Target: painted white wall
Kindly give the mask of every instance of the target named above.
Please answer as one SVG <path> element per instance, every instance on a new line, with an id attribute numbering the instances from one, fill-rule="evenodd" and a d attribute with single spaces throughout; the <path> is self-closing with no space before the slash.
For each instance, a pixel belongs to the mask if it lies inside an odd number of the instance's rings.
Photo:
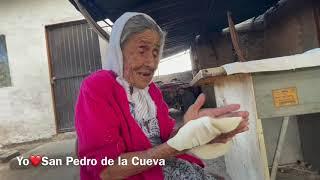
<path id="1" fill-rule="evenodd" d="M 102 67 L 104 67 L 106 65 L 107 59 L 108 43 L 108 42 L 100 37 L 99 38 L 99 43 L 100 49 L 101 59 Z"/>
<path id="2" fill-rule="evenodd" d="M 56 127 L 53 110 L 53 105 L 49 77 L 48 63 L 45 34 L 45 25 L 53 24 L 75 20 L 84 19 L 76 9 L 66 0 L 34 0 L 30 1 L 20 0 L 0 0 L 0 34 L 4 34 L 6 38 L 12 85 L 11 87 L 0 88 L 0 147 L 7 144 L 16 143 L 50 137 L 56 133 Z"/>

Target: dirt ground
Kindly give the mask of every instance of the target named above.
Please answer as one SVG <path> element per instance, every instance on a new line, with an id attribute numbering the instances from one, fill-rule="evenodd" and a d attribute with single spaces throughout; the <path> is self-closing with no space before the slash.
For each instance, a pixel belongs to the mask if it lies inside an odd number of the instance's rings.
<path id="1" fill-rule="evenodd" d="M 19 180 L 23 177 L 22 179 L 26 180 L 43 179 L 49 180 L 64 179 L 79 179 L 79 171 L 78 167 L 72 166 L 63 166 L 52 168 L 44 167 L 40 167 L 36 168 L 32 167 L 27 169 L 19 169 L 13 170 L 9 168 L 9 163 L 0 163 L 0 180 Z M 76 137 L 75 131 L 69 133 L 65 133 L 54 136 L 53 138 L 40 140 L 32 142 L 28 142 L 20 144 L 15 144 L 8 146 L 3 147 L 2 150 L 8 150 L 12 149 L 17 150 L 22 154 L 23 154 L 30 150 L 45 144 L 53 143 L 61 141 L 68 139 L 75 139 Z M 221 176 L 225 178 L 225 180 L 231 180 L 227 173 L 225 167 L 223 158 L 217 158 L 219 159 L 204 161 L 207 165 L 205 170 L 209 173 Z M 177 120 L 176 124 L 178 126 L 182 124 L 182 113 L 177 111 L 173 111 L 172 116 Z"/>
<path id="2" fill-rule="evenodd" d="M 35 168 L 33 167 L 26 169 L 10 169 L 9 163 L 0 163 L 0 180 L 40 180 L 44 179 L 46 180 L 67 179 L 74 180 L 79 179 L 79 167 L 74 166 L 70 166 L 48 167 L 39 167 Z M 301 165 L 296 165 L 292 164 L 294 165 L 288 166 L 280 167 L 277 175 L 277 180 L 320 180 L 319 174 L 310 170 L 311 169 L 306 168 Z M 14 144 L 4 147 L 0 150 L 18 150 L 22 154 L 33 149 L 42 145 L 51 144 L 54 146 L 59 143 L 63 141 L 70 140 L 74 140 L 76 136 L 75 132 L 70 132 L 57 135 L 49 139 L 44 139 L 32 142 L 28 142 L 20 144 Z M 221 176 L 227 180 L 231 180 L 227 172 L 224 161 L 224 157 L 221 157 L 216 159 L 203 161 L 207 164 L 205 170 L 209 173 Z M 172 118 L 176 119 L 176 126 L 180 126 L 183 122 L 182 117 L 183 114 L 180 112 L 172 109 L 170 110 Z M 72 149 L 74 144 L 71 144 Z M 62 152 L 64 151 L 62 147 Z"/>

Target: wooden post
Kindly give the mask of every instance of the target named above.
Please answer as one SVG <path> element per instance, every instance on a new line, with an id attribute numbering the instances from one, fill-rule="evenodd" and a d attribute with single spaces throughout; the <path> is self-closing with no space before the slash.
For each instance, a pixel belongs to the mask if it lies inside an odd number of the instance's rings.
<path id="1" fill-rule="evenodd" d="M 278 164 L 281 156 L 281 152 L 284 142 L 287 129 L 289 121 L 289 117 L 284 117 L 281 128 L 280 133 L 280 134 L 277 146 L 276 151 L 273 162 L 271 174 L 271 180 L 275 180 L 276 179 L 276 175 L 278 167 Z"/>
<path id="2" fill-rule="evenodd" d="M 103 39 L 107 41 L 109 41 L 110 36 L 109 35 L 109 34 L 100 27 L 93 19 L 89 13 L 82 5 L 79 1 L 80 0 L 74 0 L 74 1 L 78 7 L 81 14 L 84 16 L 88 23 L 97 34 Z"/>
<path id="3" fill-rule="evenodd" d="M 232 13 L 228 11 L 227 13 L 229 26 L 230 33 L 232 41 L 233 46 L 240 61 L 240 62 L 244 62 L 245 60 L 245 58 L 243 52 L 242 52 L 239 44 L 239 40 L 238 35 L 236 31 L 235 26 L 232 19 L 231 14 Z"/>
<path id="4" fill-rule="evenodd" d="M 320 47 L 320 4 L 317 0 L 313 0 L 312 3 L 313 11 L 314 19 L 315 21 L 317 34 L 318 44 Z"/>
<path id="5" fill-rule="evenodd" d="M 218 108 L 219 107 L 229 104 L 241 104 L 241 110 L 250 111 L 249 120 L 250 124 L 249 131 L 238 135 L 233 140 L 233 146 L 229 152 L 225 156 L 226 167 L 229 174 L 232 179 L 255 180 L 269 180 L 269 172 L 264 171 L 268 168 L 268 166 L 265 155 L 266 156 L 265 148 L 260 148 L 265 146 L 263 139 L 264 139 L 260 119 L 258 118 L 255 100 L 252 78 L 250 74 L 239 74 L 231 76 L 220 76 L 215 78 L 214 85 L 215 95 Z"/>

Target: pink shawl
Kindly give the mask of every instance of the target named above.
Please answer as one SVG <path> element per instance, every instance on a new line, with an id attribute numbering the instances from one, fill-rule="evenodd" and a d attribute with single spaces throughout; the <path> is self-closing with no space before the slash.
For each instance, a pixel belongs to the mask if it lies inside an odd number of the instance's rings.
<path id="1" fill-rule="evenodd" d="M 75 112 L 75 125 L 78 138 L 78 158 L 96 159 L 98 164 L 94 166 L 82 166 L 80 169 L 81 180 L 93 180 L 100 179 L 99 175 L 103 169 L 108 167 L 100 165 L 100 160 L 106 157 L 115 159 L 123 153 L 138 151 L 142 151 L 151 148 L 151 144 L 135 120 L 130 113 L 128 101 L 126 93 L 124 89 L 116 80 L 116 75 L 111 71 L 101 70 L 86 78 L 81 85 Z M 174 120 L 169 117 L 167 104 L 164 101 L 160 90 L 154 83 L 150 83 L 149 90 L 150 95 L 155 103 L 157 110 L 157 116 L 162 142 L 166 142 L 173 130 L 175 124 Z M 161 167 L 156 166 L 127 179 L 137 180 L 148 179 L 159 180 L 164 178 Z M 203 167 L 202 161 L 190 155 L 185 154 L 177 157 L 191 162 L 196 163 Z"/>

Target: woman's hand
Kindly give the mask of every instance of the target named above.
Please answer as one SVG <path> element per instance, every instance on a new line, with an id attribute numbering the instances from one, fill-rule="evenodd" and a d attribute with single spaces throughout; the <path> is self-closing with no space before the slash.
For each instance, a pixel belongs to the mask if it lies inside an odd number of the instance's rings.
<path id="1" fill-rule="evenodd" d="M 235 135 L 249 130 L 249 124 L 248 119 L 249 118 L 245 119 L 240 123 L 236 129 L 228 133 L 223 133 L 218 136 L 210 142 L 211 144 L 214 143 L 226 143 L 232 139 Z"/>
<path id="2" fill-rule="evenodd" d="M 218 108 L 205 108 L 201 109 L 205 102 L 205 96 L 202 92 L 198 97 L 194 104 L 190 106 L 185 114 L 183 119 L 185 125 L 188 121 L 193 120 L 204 116 L 208 116 L 213 118 L 226 117 L 242 117 L 243 119 L 247 119 L 249 115 L 250 114 L 246 111 L 240 111 L 234 112 L 239 109 L 240 109 L 240 105 L 238 104 L 233 104 Z"/>
<path id="3" fill-rule="evenodd" d="M 207 108 L 201 109 L 205 102 L 205 96 L 204 94 L 200 94 L 194 104 L 190 106 L 184 116 L 184 123 L 185 125 L 188 121 L 196 119 L 205 116 L 209 116 L 214 118 L 231 117 L 242 117 L 242 121 L 236 129 L 228 133 L 224 133 L 218 136 L 213 140 L 212 139 L 211 143 L 225 143 L 232 139 L 235 135 L 249 130 L 249 120 L 248 122 L 249 117 L 249 113 L 246 111 L 236 111 L 240 109 L 240 105 L 238 104 L 233 104 L 218 108 Z"/>
<path id="4" fill-rule="evenodd" d="M 203 145 L 208 143 L 216 137 L 220 135 L 222 133 L 220 129 L 216 127 L 217 125 L 217 120 L 207 116 L 208 117 L 203 117 L 193 121 L 190 121 L 180 128 L 176 135 L 168 140 L 167 144 L 173 148 L 179 151 L 191 149 L 195 147 Z M 239 123 L 239 118 L 237 118 Z"/>

